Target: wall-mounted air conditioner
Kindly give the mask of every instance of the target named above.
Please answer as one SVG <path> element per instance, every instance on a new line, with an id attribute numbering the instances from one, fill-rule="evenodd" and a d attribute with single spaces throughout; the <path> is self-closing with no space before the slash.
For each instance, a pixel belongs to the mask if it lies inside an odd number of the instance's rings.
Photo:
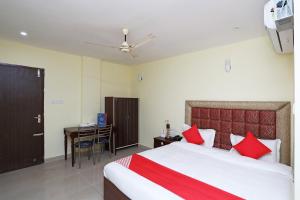
<path id="1" fill-rule="evenodd" d="M 294 51 L 294 28 L 293 5 L 293 0 L 271 0 L 265 4 L 264 9 L 264 22 L 266 29 L 273 44 L 274 48 L 277 53 L 290 53 Z"/>

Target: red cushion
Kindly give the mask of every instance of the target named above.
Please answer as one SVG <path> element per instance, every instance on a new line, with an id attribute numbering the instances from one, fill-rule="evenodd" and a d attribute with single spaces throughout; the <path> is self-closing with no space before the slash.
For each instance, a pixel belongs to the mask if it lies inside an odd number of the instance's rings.
<path id="1" fill-rule="evenodd" d="M 195 144 L 203 144 L 204 142 L 203 138 L 202 138 L 196 125 L 193 125 L 191 128 L 183 132 L 182 134 L 185 138 L 187 141 L 187 142 Z"/>
<path id="2" fill-rule="evenodd" d="M 271 150 L 257 139 L 251 132 L 248 132 L 245 138 L 239 143 L 233 146 L 233 148 L 237 150 L 241 155 L 257 159 L 271 152 Z"/>

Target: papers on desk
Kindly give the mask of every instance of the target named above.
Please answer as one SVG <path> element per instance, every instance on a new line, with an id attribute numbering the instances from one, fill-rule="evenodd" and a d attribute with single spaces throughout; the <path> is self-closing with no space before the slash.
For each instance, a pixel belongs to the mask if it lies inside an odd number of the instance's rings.
<path id="1" fill-rule="evenodd" d="M 81 127 L 89 127 L 96 126 L 96 123 L 82 123 L 78 126 Z"/>

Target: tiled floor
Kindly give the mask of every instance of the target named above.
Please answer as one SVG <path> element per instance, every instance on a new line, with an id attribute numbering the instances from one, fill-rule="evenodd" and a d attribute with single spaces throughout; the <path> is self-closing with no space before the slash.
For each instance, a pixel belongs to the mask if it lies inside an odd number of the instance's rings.
<path id="1" fill-rule="evenodd" d="M 78 170 L 78 166 L 72 167 L 70 159 L 53 161 L 40 165 L 19 170 L 2 174 L 0 174 L 0 200 L 46 200 L 50 199 L 65 200 L 103 200 L 103 168 L 107 163 L 128 155 L 145 150 L 143 147 L 132 147 L 118 151 L 117 156 L 109 157 L 109 153 L 102 154 L 97 156 L 98 160 L 94 166 L 91 160 L 87 160 L 87 156 L 82 159 L 82 168 Z"/>

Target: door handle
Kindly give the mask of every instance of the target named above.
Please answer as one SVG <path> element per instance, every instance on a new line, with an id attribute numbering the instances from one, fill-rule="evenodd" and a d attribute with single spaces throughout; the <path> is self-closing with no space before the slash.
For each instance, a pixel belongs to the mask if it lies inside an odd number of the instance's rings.
<path id="1" fill-rule="evenodd" d="M 41 123 L 41 116 L 42 115 L 38 114 L 39 115 L 33 118 L 37 119 L 37 122 L 40 123 Z"/>
<path id="2" fill-rule="evenodd" d="M 44 135 L 44 133 L 37 133 L 32 135 L 35 137 L 40 136 L 42 136 Z"/>

